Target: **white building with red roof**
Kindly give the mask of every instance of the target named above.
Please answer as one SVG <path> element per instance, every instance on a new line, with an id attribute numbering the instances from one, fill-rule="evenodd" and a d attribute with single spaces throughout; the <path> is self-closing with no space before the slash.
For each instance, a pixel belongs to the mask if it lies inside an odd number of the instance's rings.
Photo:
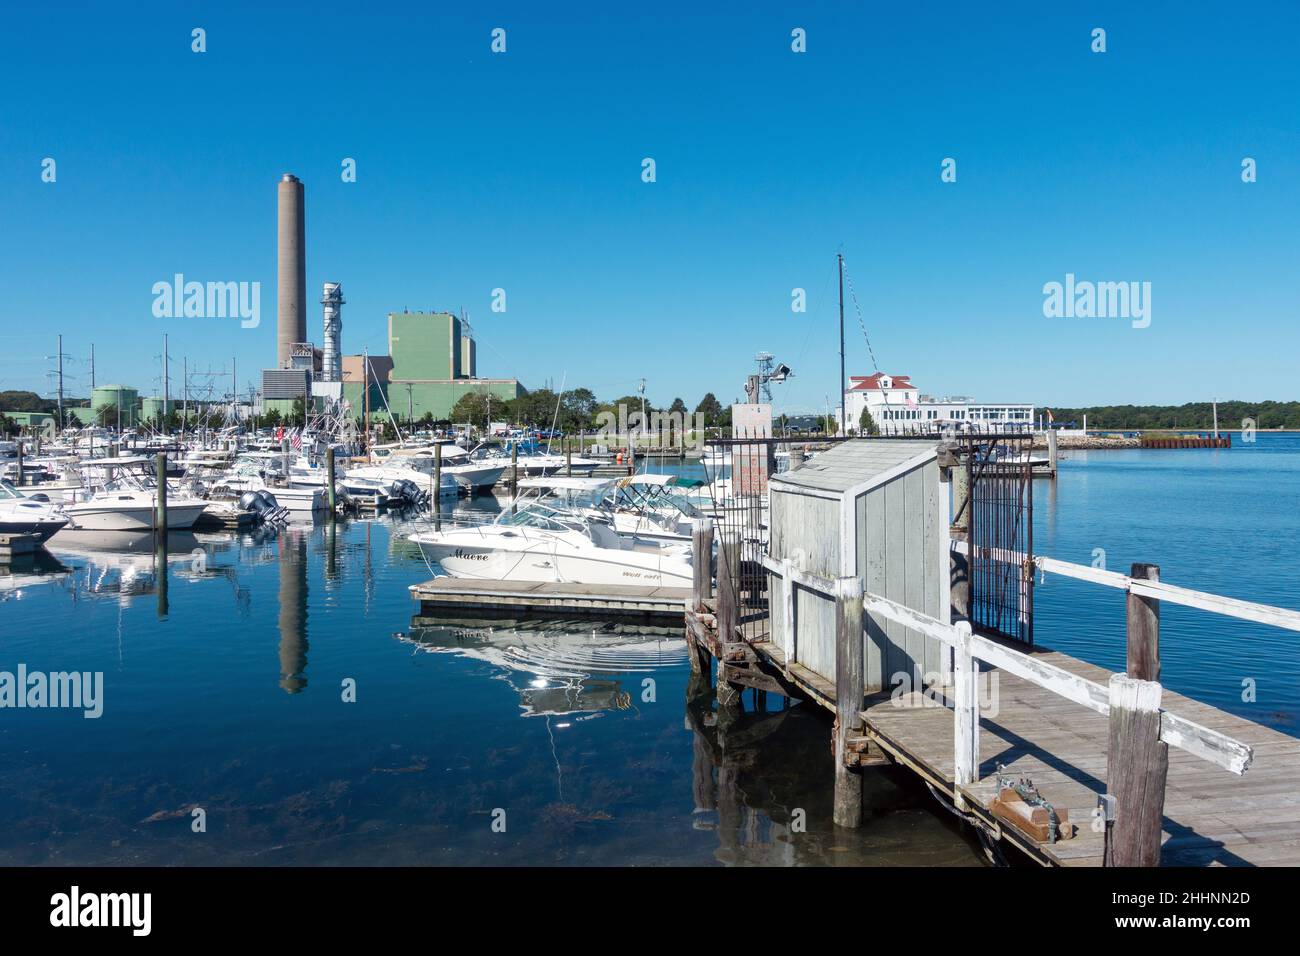
<path id="1" fill-rule="evenodd" d="M 867 409 L 883 434 L 936 430 L 951 426 L 961 430 L 991 431 L 1028 430 L 1034 425 L 1034 405 L 1024 403 L 979 403 L 968 397 L 960 396 L 937 398 L 921 393 L 909 376 L 878 372 L 869 376 L 852 376 L 844 397 L 844 406 L 849 429 L 858 429 L 863 410 Z"/>

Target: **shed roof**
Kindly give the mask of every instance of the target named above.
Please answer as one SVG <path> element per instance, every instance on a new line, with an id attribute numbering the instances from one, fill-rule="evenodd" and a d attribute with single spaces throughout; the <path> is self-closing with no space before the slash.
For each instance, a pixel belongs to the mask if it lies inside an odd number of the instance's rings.
<path id="1" fill-rule="evenodd" d="M 919 465 L 937 456 L 935 440 L 895 439 L 861 439 L 842 442 L 810 459 L 789 471 L 772 476 L 771 483 L 778 489 L 783 485 L 795 488 L 810 488 L 833 492 L 844 492 L 873 478 L 912 464 Z"/>

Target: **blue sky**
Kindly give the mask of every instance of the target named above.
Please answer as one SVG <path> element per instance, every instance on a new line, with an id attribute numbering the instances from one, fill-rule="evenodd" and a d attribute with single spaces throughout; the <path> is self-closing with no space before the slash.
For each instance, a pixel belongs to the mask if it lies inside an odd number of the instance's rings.
<path id="1" fill-rule="evenodd" d="M 309 299 L 327 279 L 344 284 L 344 351 L 386 351 L 384 315 L 403 308 L 468 309 L 477 334 L 480 374 L 592 387 L 603 398 L 629 393 L 644 376 L 652 402 L 739 397 L 755 351 L 770 350 L 796 372 L 773 396 L 791 414 L 835 404 L 839 370 L 834 255 L 842 250 L 880 368 L 909 375 L 925 391 L 1054 405 L 1300 398 L 1294 371 L 1300 346 L 1300 58 L 1295 55 L 1297 4 L 1057 3 L 887 5 L 882 3 L 536 4 L 189 3 L 10 7 L 0 37 L 0 387 L 49 391 L 55 334 L 63 333 L 69 392 L 84 394 L 91 341 L 97 350 L 97 378 L 157 391 L 163 332 L 170 335 L 173 383 L 185 358 L 204 373 L 238 366 L 241 390 L 274 358 L 276 180 L 289 170 L 305 181 Z M 262 325 L 250 330 L 229 319 L 155 319 L 151 286 L 179 271 L 189 279 L 262 283 Z M 1126 319 L 1044 318 L 1042 286 L 1069 273 L 1086 280 L 1151 282 L 1151 327 L 1135 330 Z M 849 374 L 873 372 L 851 298 L 846 312 Z M 507 30 L 507 53 L 488 51 L 493 27 Z M 207 53 L 191 53 L 191 28 L 207 30 Z M 1258 161 L 1258 182 L 1241 182 L 1242 157 Z M 792 288 L 807 289 L 808 312 L 791 312 Z M 1092 28 L 1107 30 L 1107 52 L 1090 52 Z M 506 289 L 508 312 L 489 311 L 493 288 Z M 657 183 L 641 182 L 642 158 L 656 159 Z M 790 51 L 793 28 L 807 30 L 807 53 Z M 957 182 L 940 182 L 943 158 L 957 160 Z M 42 158 L 57 160 L 57 182 L 41 182 Z M 343 158 L 357 160 L 357 182 L 341 181 Z M 319 307 L 311 307 L 308 332 L 319 341 Z"/>

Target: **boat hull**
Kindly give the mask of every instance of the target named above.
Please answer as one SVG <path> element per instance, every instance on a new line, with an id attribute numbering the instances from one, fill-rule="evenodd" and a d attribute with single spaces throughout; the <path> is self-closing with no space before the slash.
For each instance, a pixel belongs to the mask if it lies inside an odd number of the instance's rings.
<path id="1" fill-rule="evenodd" d="M 154 526 L 154 507 L 147 505 L 117 506 L 110 503 L 100 504 L 92 501 L 79 504 L 65 505 L 72 527 L 81 530 L 108 531 L 131 531 L 152 530 Z M 189 530 L 206 508 L 206 503 L 177 503 L 168 505 L 168 530 Z"/>
<path id="2" fill-rule="evenodd" d="M 566 553 L 539 548 L 522 551 L 488 550 L 461 548 L 436 560 L 453 577 L 481 580 L 562 583 L 589 585 L 635 585 L 665 587 L 691 587 L 692 573 L 689 565 L 681 561 L 635 561 L 628 558 L 639 556 L 639 552 L 614 552 L 604 548 L 591 555 L 581 552 Z"/>
<path id="3" fill-rule="evenodd" d="M 6 517 L 0 519 L 0 535 L 28 535 L 36 537 L 41 543 L 46 541 L 68 524 L 68 518 L 41 517 L 29 519 Z"/>

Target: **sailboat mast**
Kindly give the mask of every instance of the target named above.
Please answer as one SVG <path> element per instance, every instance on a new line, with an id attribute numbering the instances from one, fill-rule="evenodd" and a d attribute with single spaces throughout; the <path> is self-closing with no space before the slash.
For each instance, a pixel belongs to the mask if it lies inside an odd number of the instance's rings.
<path id="1" fill-rule="evenodd" d="M 845 389 L 846 385 L 845 372 L 844 306 L 843 254 L 837 254 L 837 259 L 839 279 L 839 319 L 840 355 L 840 435 L 846 434 L 848 426 L 845 420 Z"/>

